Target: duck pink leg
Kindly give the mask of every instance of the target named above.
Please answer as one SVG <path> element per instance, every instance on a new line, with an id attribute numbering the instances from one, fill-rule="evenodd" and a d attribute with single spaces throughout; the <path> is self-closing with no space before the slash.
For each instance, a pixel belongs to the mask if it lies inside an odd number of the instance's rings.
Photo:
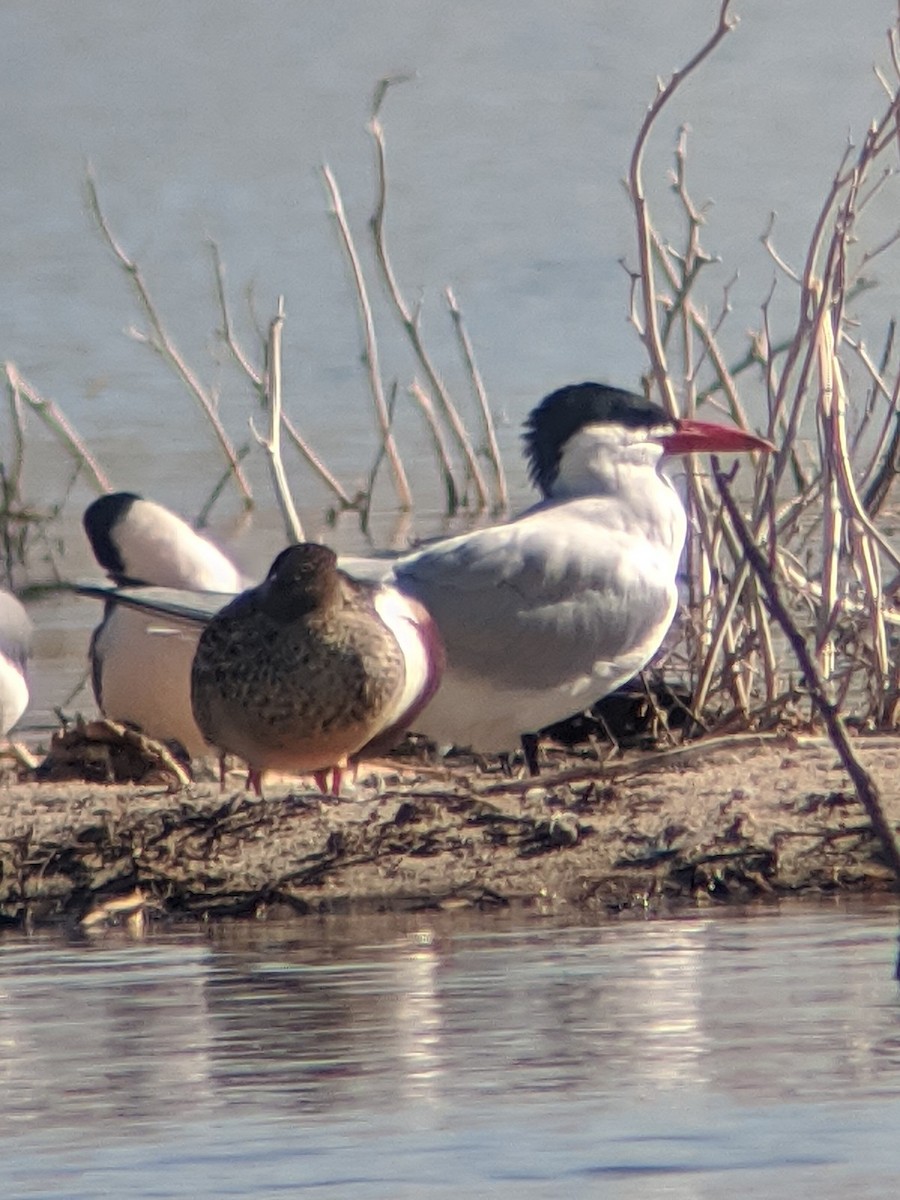
<path id="1" fill-rule="evenodd" d="M 334 796 L 339 796 L 343 774 L 343 768 L 339 766 L 315 771 L 313 775 L 317 786 L 323 795 L 330 794 Z M 331 777 L 329 789 L 329 771 Z"/>

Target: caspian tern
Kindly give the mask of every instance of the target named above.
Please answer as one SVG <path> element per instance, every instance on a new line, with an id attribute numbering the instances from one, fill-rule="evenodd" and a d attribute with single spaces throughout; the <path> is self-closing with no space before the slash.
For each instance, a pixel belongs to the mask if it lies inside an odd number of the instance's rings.
<path id="1" fill-rule="evenodd" d="M 344 559 L 340 565 L 354 577 L 384 582 L 423 605 L 436 622 L 447 655 L 440 688 L 412 725 L 441 746 L 469 747 L 480 753 L 509 753 L 524 736 L 586 709 L 637 673 L 657 651 L 674 616 L 678 599 L 676 575 L 686 533 L 686 514 L 675 489 L 660 470 L 664 457 L 689 453 L 770 451 L 771 443 L 737 428 L 668 416 L 660 406 L 626 391 L 591 382 L 563 387 L 545 398 L 528 417 L 524 441 L 531 478 L 543 499 L 513 519 L 439 541 L 393 559 Z M 176 598 L 181 617 L 205 624 L 221 605 L 221 597 L 181 594 L 153 588 L 113 590 L 112 599 L 169 613 Z"/>
<path id="2" fill-rule="evenodd" d="M 524 438 L 530 478 L 542 493 L 543 500 L 508 522 L 446 539 L 387 564 L 347 561 L 351 573 L 378 573 L 431 611 L 443 638 L 448 660 L 442 685 L 414 727 L 440 745 L 468 747 L 480 752 L 509 752 L 525 736 L 588 708 L 638 673 L 656 653 L 673 619 L 678 599 L 676 576 L 686 534 L 686 515 L 675 488 L 659 470 L 663 457 L 687 453 L 769 451 L 772 444 L 741 429 L 687 419 L 671 419 L 662 408 L 640 396 L 601 384 L 590 382 L 564 387 L 546 397 L 528 417 Z"/>
<path id="3" fill-rule="evenodd" d="M 388 586 L 355 581 L 337 568 L 337 556 L 327 547 L 305 542 L 281 551 L 262 584 L 247 590 L 209 619 L 200 637 L 190 678 L 193 713 L 207 743 L 244 759 L 249 766 L 248 783 L 261 795 L 261 777 L 266 768 L 315 775 L 323 792 L 329 770 L 333 794 L 339 794 L 341 775 L 350 760 L 394 745 L 439 685 L 444 656 L 433 621 L 420 605 Z"/>
<path id="4" fill-rule="evenodd" d="M 107 602 L 103 619 L 93 634 L 89 654 L 95 699 L 101 711 L 109 718 L 131 724 L 160 741 L 177 743 L 192 757 L 211 752 L 195 723 L 190 704 L 190 671 L 200 631 L 195 625 L 161 626 L 158 615 Z M 214 545 L 168 509 L 131 493 L 123 492 L 102 496 L 87 507 L 82 520 L 96 559 L 117 585 L 153 585 L 218 592 L 221 605 L 245 585 L 237 567 Z"/>
<path id="5" fill-rule="evenodd" d="M 29 694 L 26 677 L 26 667 L 31 648 L 32 624 L 24 608 L 17 598 L 4 589 L 0 589 L 0 737 L 4 736 L 20 718 L 27 707 Z"/>

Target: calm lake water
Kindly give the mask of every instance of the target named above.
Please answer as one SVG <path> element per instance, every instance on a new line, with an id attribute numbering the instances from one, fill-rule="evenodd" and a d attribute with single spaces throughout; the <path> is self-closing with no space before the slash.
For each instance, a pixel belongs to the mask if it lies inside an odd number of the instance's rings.
<path id="1" fill-rule="evenodd" d="M 781 909 L 559 928 L 500 915 L 349 920 L 170 931 L 137 943 L 111 938 L 81 945 L 50 937 L 0 939 L 0 1187 L 5 1197 L 264 1198 L 310 1194 L 339 1200 L 482 1197 L 718 1198 L 724 1193 L 753 1197 L 894 1197 L 900 1169 L 900 1006 L 893 973 L 897 949 L 897 906 L 787 906 Z"/>

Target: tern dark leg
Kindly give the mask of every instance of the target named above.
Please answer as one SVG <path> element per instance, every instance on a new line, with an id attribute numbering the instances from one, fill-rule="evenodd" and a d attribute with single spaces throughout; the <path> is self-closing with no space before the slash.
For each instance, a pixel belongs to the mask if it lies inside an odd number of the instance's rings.
<path id="1" fill-rule="evenodd" d="M 540 767 L 538 759 L 539 747 L 539 735 L 534 733 L 521 734 L 521 746 L 526 765 L 529 772 L 530 776 L 535 777 L 540 774 Z"/>

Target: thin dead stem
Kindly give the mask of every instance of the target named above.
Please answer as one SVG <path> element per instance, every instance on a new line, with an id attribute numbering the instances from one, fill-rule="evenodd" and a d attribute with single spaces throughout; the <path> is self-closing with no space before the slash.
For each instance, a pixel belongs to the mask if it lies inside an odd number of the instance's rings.
<path id="1" fill-rule="evenodd" d="M 246 508 L 253 507 L 252 493 L 236 452 L 218 414 L 214 399 L 203 386 L 178 350 L 164 326 L 137 263 L 128 256 L 114 234 L 102 209 L 94 177 L 89 170 L 86 179 L 89 208 L 103 237 L 118 263 L 130 281 L 149 324 L 150 334 L 139 337 L 170 366 L 199 404 L 211 426 L 222 450 Z"/>
<path id="2" fill-rule="evenodd" d="M 481 512 L 489 507 L 489 493 L 470 438 L 460 415 L 424 343 L 421 333 L 419 313 L 413 311 L 403 296 L 394 271 L 387 247 L 385 225 L 387 194 L 387 175 L 384 131 L 379 118 L 380 109 L 388 90 L 397 80 L 381 80 L 376 90 L 369 126 L 376 150 L 377 190 L 376 208 L 371 220 L 376 256 L 388 293 L 443 416 L 452 431 L 465 463 L 467 474 L 475 489 L 475 509 Z"/>
<path id="3" fill-rule="evenodd" d="M 225 287 L 224 267 L 218 247 L 214 241 L 209 242 L 213 260 L 217 299 L 222 319 L 221 336 L 239 369 L 244 373 L 263 403 L 267 403 L 267 381 L 265 371 L 256 368 L 236 338 Z M 328 490 L 333 493 L 342 509 L 350 510 L 357 507 L 358 501 L 353 499 L 288 417 L 282 409 L 282 426 L 289 440 Z"/>
<path id="4" fill-rule="evenodd" d="M 453 289 L 448 286 L 444 289 L 448 306 L 460 346 L 478 402 L 484 432 L 486 453 L 494 475 L 496 496 L 493 508 L 495 513 L 506 512 L 509 506 L 509 497 L 505 474 L 496 435 L 494 422 L 483 381 L 474 356 L 474 350 Z"/>
<path id="5" fill-rule="evenodd" d="M 16 397 L 20 397 L 54 435 L 78 466 L 86 471 L 97 491 L 101 493 L 113 490 L 109 480 L 98 464 L 84 441 L 55 403 L 42 397 L 31 385 L 24 380 L 13 363 L 5 362 L 5 370 L 8 386 Z"/>
<path id="6" fill-rule="evenodd" d="M 887 819 L 876 783 L 855 755 L 843 721 L 818 672 L 805 640 L 782 600 L 774 577 L 764 556 L 759 549 L 732 496 L 726 479 L 714 459 L 713 468 L 716 485 L 740 539 L 745 554 L 764 589 L 770 610 L 782 629 L 796 658 L 807 687 L 835 748 L 880 841 L 883 853 L 895 876 L 895 886 L 900 887 L 900 847 L 896 830 Z"/>
<path id="7" fill-rule="evenodd" d="M 284 298 L 279 296 L 277 312 L 270 324 L 267 359 L 267 402 L 269 413 L 269 433 L 265 437 L 258 433 L 251 418 L 250 425 L 256 439 L 266 453 L 273 482 L 273 489 L 282 515 L 288 540 L 293 543 L 305 541 L 305 534 L 291 495 L 284 468 L 281 452 L 282 408 L 282 361 L 281 350 L 284 321 Z"/>
<path id="8" fill-rule="evenodd" d="M 410 394 L 422 412 L 431 438 L 445 490 L 447 515 L 452 515 L 458 511 L 459 499 L 453 474 L 451 458 L 444 433 L 430 397 L 415 379 L 409 389 Z"/>
<path id="9" fill-rule="evenodd" d="M 657 93 L 639 129 L 629 167 L 627 186 L 635 215 L 639 255 L 643 321 L 641 336 L 647 350 L 652 375 L 665 407 L 672 416 L 677 415 L 678 408 L 667 367 L 666 357 L 659 325 L 658 302 L 654 284 L 653 259 L 653 243 L 649 213 L 643 179 L 643 159 L 648 139 L 661 112 L 670 101 L 679 87 L 702 63 L 736 25 L 736 20 L 729 18 L 730 0 L 722 0 L 716 30 L 682 68 L 674 72 L 667 84 L 659 84 Z"/>
<path id="10" fill-rule="evenodd" d="M 379 362 L 378 346 L 370 302 L 359 256 L 350 230 L 339 189 L 333 173 L 326 164 L 322 169 L 341 239 L 351 270 L 364 335 L 365 353 L 369 382 L 382 441 L 391 469 L 399 506 L 406 511 L 412 508 L 412 495 L 392 430 L 390 416 L 384 393 Z"/>

